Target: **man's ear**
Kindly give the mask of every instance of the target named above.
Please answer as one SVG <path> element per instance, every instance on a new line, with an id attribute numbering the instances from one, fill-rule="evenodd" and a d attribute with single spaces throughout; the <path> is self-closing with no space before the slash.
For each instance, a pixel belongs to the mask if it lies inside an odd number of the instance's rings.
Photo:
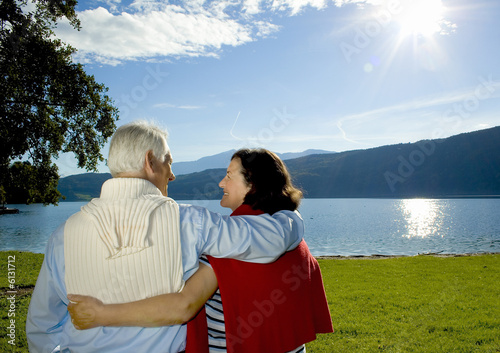
<path id="1" fill-rule="evenodd" d="M 153 168 L 154 161 L 154 157 L 153 152 L 154 151 L 150 150 L 145 154 L 144 169 L 147 175 L 150 175 L 154 173 L 154 166 Z"/>

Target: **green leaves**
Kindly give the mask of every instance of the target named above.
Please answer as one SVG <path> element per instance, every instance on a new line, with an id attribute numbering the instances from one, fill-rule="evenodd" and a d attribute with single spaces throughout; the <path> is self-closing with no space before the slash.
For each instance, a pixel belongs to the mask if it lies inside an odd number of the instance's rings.
<path id="1" fill-rule="evenodd" d="M 56 164 L 44 163 L 38 166 L 34 166 L 27 162 L 14 162 L 8 169 L 3 181 L 6 191 L 6 198 L 8 202 L 16 204 L 23 203 L 29 204 L 30 203 L 57 204 L 61 195 L 57 188 L 59 177 L 57 173 L 57 168 Z"/>
<path id="2" fill-rule="evenodd" d="M 16 199 L 27 197 L 24 202 L 57 202 L 57 167 L 50 162 L 62 152 L 75 152 L 79 167 L 95 172 L 98 162 L 104 160 L 100 150 L 116 128 L 115 123 L 118 119 L 118 111 L 110 98 L 106 95 L 107 89 L 104 85 L 96 82 L 93 76 L 86 74 L 83 66 L 72 62 L 71 56 L 76 50 L 53 37 L 52 29 L 60 18 L 66 17 L 75 28 L 79 29 L 79 22 L 75 13 L 76 0 L 40 0 L 36 2 L 36 10 L 32 13 L 23 12 L 20 7 L 23 4 L 12 0 L 2 0 L 0 7 L 0 119 L 0 136 L 4 146 L 0 151 L 0 185 L 6 185 L 9 176 L 17 168 L 11 165 L 13 161 L 21 159 L 30 163 L 24 166 L 24 173 L 32 173 L 43 180 L 36 186 L 44 189 L 36 190 L 32 183 L 24 185 L 23 192 L 16 186 Z M 8 198 L 15 194 L 7 192 Z"/>

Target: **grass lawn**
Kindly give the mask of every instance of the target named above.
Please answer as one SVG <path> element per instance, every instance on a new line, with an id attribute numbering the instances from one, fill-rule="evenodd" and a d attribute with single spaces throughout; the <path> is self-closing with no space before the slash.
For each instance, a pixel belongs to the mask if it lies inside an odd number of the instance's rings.
<path id="1" fill-rule="evenodd" d="M 319 260 L 330 308 L 335 334 L 319 335 L 317 340 L 306 346 L 309 352 L 500 352 L 500 254 L 492 255 L 457 257 L 441 257 L 425 256 L 394 258 L 375 260 Z"/>
<path id="2" fill-rule="evenodd" d="M 0 306 L 0 352 L 28 352 L 25 330 L 25 326 L 27 313 L 32 290 L 36 283 L 37 278 L 43 259 L 43 255 L 26 252 L 12 251 L 0 251 L 0 258 L 1 277 L 0 288 L 1 297 Z M 12 332 L 8 327 L 15 326 L 15 337 L 7 336 Z M 15 301 L 11 299 L 13 294 L 8 292 L 16 292 L 15 297 Z M 15 288 L 11 289 L 9 279 L 13 282 Z M 14 320 L 13 324 L 10 320 Z"/>
<path id="3" fill-rule="evenodd" d="M 319 259 L 330 308 L 335 333 L 318 336 L 317 340 L 307 344 L 307 352 L 493 352 L 500 352 L 500 254 L 475 256 L 449 257 L 419 256 L 370 260 L 362 259 Z M 25 320 L 30 297 L 30 290 L 34 285 L 44 255 L 22 252 L 0 252 L 2 271 L 0 314 L 1 320 L 0 352 L 28 352 L 24 330 Z M 11 304 L 9 300 L 8 265 L 9 256 L 15 256 L 15 281 L 17 294 L 15 304 L 15 346 L 9 344 L 8 332 Z"/>

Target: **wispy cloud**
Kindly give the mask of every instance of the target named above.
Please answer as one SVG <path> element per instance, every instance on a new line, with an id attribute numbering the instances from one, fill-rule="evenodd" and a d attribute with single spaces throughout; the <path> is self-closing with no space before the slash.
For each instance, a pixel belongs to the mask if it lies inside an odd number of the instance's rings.
<path id="1" fill-rule="evenodd" d="M 329 124 L 336 126 L 342 135 L 344 140 L 351 143 L 364 143 L 365 138 L 360 139 L 359 136 L 370 136 L 365 130 L 374 128 L 383 124 L 386 128 L 385 130 L 389 135 L 394 131 L 413 130 L 429 128 L 436 130 L 445 128 L 451 132 L 462 125 L 472 125 L 476 124 L 474 116 L 484 116 L 480 111 L 481 106 L 491 99 L 497 99 L 500 95 L 500 82 L 491 80 L 491 77 L 487 78 L 479 77 L 477 85 L 464 89 L 453 91 L 439 95 L 421 97 L 416 99 L 398 104 L 344 116 Z"/>
<path id="2" fill-rule="evenodd" d="M 85 63 L 97 62 L 108 65 L 117 65 L 125 61 L 150 60 L 164 61 L 168 58 L 209 56 L 218 57 L 224 46 L 235 47 L 271 35 L 281 28 L 272 22 L 272 16 L 278 12 L 288 15 L 296 15 L 306 7 L 321 9 L 327 6 L 327 0 L 194 0 L 172 4 L 165 0 L 136 0 L 125 6 L 118 0 L 102 0 L 99 7 L 82 11 L 77 13 L 83 28 L 77 32 L 66 22 L 61 22 L 55 32 L 60 39 L 78 49 L 75 59 Z"/>
<path id="3" fill-rule="evenodd" d="M 368 119 L 373 117 L 384 116 L 421 110 L 422 109 L 440 107 L 440 111 L 444 113 L 452 104 L 459 102 L 463 102 L 478 96 L 479 89 L 489 89 L 492 93 L 483 99 L 477 98 L 478 100 L 496 99 L 500 94 L 500 82 L 496 81 L 484 82 L 489 85 L 482 87 L 483 83 L 479 82 L 477 86 L 470 87 L 466 89 L 458 90 L 439 95 L 422 97 L 395 105 L 385 107 L 364 112 L 358 114 L 354 114 L 342 117 L 339 121 L 358 120 Z M 484 92 L 486 95 L 487 91 Z"/>
<path id="4" fill-rule="evenodd" d="M 257 0 L 247 0 L 233 1 L 225 0 L 180 2 L 176 6 L 165 1 L 137 0 L 125 7 L 116 0 L 101 1 L 99 7 L 77 13 L 82 25 L 81 31 L 76 31 L 66 22 L 61 22 L 55 32 L 59 38 L 78 49 L 75 59 L 81 62 L 97 62 L 109 65 L 116 65 L 124 61 L 145 60 L 153 58 L 197 57 L 202 56 L 218 56 L 224 46 L 235 47 L 269 35 L 278 31 L 280 26 L 273 24 L 269 16 L 260 16 L 271 5 L 265 1 Z M 278 10 L 288 9 L 293 15 L 306 5 L 316 6 L 317 0 L 280 0 Z"/>
<path id="5" fill-rule="evenodd" d="M 340 7 L 348 5 L 356 5 L 359 9 L 366 10 L 359 13 L 358 19 L 364 23 L 370 22 L 371 25 L 384 27 L 391 23 L 396 23 L 402 32 L 409 31 L 427 35 L 436 33 L 440 35 L 447 35 L 455 32 L 457 27 L 446 15 L 448 8 L 444 5 L 442 0 L 371 0 L 333 0 L 336 6 Z M 359 26 L 358 21 L 351 21 L 347 28 Z"/>
<path id="6" fill-rule="evenodd" d="M 310 7 L 318 9 L 322 9 L 326 7 L 329 1 L 325 0 L 273 0 L 272 3 L 272 9 L 279 11 L 287 12 L 289 11 L 291 15 L 296 15 L 302 11 L 306 7 Z"/>
<path id="7" fill-rule="evenodd" d="M 306 8 L 321 10 L 332 4 L 339 7 L 354 3 L 361 8 L 382 9 L 395 2 L 387 0 L 192 0 L 173 4 L 165 0 L 134 0 L 131 4 L 125 5 L 119 0 L 100 0 L 99 7 L 85 10 L 77 13 L 82 25 L 81 31 L 76 31 L 66 22 L 62 22 L 56 30 L 57 36 L 79 50 L 75 58 L 82 62 L 97 62 L 109 65 L 116 65 L 124 61 L 151 60 L 164 61 L 168 58 L 211 56 L 218 57 L 225 46 L 234 47 L 267 37 L 279 31 L 280 27 L 273 23 L 273 17 L 277 14 L 284 16 L 294 16 L 300 14 Z M 400 0 L 404 2 L 413 0 Z"/>
<path id="8" fill-rule="evenodd" d="M 176 105 L 168 103 L 159 103 L 161 104 L 156 104 L 152 107 L 154 108 L 161 109 L 175 109 L 194 110 L 206 108 L 204 106 L 190 105 Z"/>
<path id="9" fill-rule="evenodd" d="M 134 13 L 123 12 L 116 15 L 102 7 L 96 9 L 84 11 L 78 14 L 82 24 L 82 31 L 74 31 L 66 23 L 58 27 L 57 34 L 62 40 L 75 46 L 79 51 L 79 59 L 83 61 L 98 61 L 107 64 L 111 64 L 125 60 L 136 60 L 155 57 L 204 56 L 215 56 L 223 45 L 236 46 L 252 41 L 254 32 L 259 30 L 247 24 L 243 24 L 231 19 L 222 18 L 206 13 L 193 13 L 172 5 L 166 5 L 160 10 L 146 10 Z M 265 31 L 269 31 L 268 25 Z"/>

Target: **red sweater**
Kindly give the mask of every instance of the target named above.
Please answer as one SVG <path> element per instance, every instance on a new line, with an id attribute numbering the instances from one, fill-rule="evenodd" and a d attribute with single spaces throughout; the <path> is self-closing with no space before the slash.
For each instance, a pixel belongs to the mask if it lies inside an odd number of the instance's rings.
<path id="1" fill-rule="evenodd" d="M 274 262 L 269 264 L 259 264 L 230 259 L 208 257 L 217 277 L 223 304 L 226 332 L 227 351 L 241 353 L 270 352 L 277 353 L 290 351 L 316 338 L 316 334 L 334 332 L 324 289 L 319 265 L 303 240 L 296 249 L 287 252 Z M 188 322 L 187 352 L 199 353 L 208 352 L 208 343 L 205 313 L 203 309 L 195 320 Z M 231 216 L 239 215 L 262 214 L 246 205 L 241 205 Z"/>

